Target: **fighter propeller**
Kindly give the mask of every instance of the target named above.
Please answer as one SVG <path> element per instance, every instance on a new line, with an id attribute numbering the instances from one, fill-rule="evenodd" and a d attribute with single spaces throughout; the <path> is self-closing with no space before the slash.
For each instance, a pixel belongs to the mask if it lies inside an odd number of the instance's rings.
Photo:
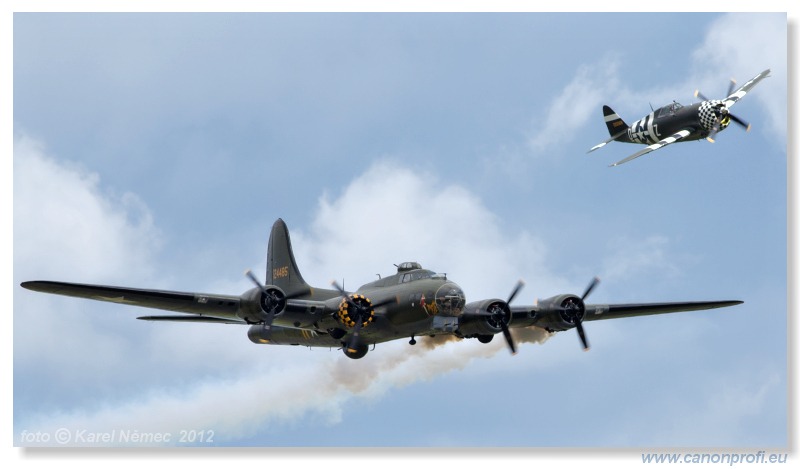
<path id="1" fill-rule="evenodd" d="M 751 125 L 747 122 L 738 117 L 730 112 L 728 107 L 724 101 L 722 101 L 715 105 L 713 109 L 716 119 L 715 123 L 706 139 L 710 142 L 714 143 L 714 138 L 724 125 L 728 124 L 730 119 L 745 129 L 746 133 L 750 131 Z M 736 83 L 735 79 L 731 79 L 729 86 L 728 91 L 726 96 L 730 96 L 733 92 Z M 699 89 L 695 91 L 694 96 L 706 101 L 712 101 L 703 95 Z"/>

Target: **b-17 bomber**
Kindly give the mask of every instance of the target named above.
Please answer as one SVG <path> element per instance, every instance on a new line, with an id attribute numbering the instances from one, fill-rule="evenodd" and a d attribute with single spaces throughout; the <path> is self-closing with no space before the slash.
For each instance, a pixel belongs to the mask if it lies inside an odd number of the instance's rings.
<path id="1" fill-rule="evenodd" d="M 248 338 L 256 344 L 297 345 L 312 347 L 340 348 L 348 358 L 357 359 L 364 357 L 372 345 L 405 338 L 413 346 L 419 336 L 452 336 L 488 343 L 498 334 L 502 335 L 510 351 L 516 354 L 517 348 L 511 329 L 537 327 L 552 332 L 576 329 L 583 349 L 590 348 L 583 323 L 589 321 L 728 307 L 743 303 L 738 301 L 673 302 L 629 304 L 586 304 L 586 299 L 598 284 L 598 278 L 593 279 L 581 295 L 563 294 L 539 300 L 534 305 L 511 305 L 524 285 L 520 280 L 505 298 L 491 298 L 468 302 L 461 287 L 445 275 L 423 268 L 417 261 L 398 264 L 396 273 L 363 285 L 353 292 L 348 292 L 335 282 L 325 289 L 310 287 L 302 277 L 296 264 L 287 225 L 279 218 L 273 225 L 268 245 L 266 279 L 264 284 L 249 270 L 246 274 L 255 286 L 240 295 L 207 294 L 49 281 L 27 281 L 20 285 L 28 290 L 169 311 L 178 314 L 141 316 L 136 319 L 153 321 L 197 322 L 248 325 Z"/>

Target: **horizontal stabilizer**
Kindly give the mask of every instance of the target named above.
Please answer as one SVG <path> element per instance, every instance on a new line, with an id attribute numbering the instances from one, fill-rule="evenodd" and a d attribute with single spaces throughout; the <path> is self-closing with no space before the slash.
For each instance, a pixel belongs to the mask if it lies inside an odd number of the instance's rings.
<path id="1" fill-rule="evenodd" d="M 621 137 L 627 133 L 627 128 L 617 133 L 611 136 L 611 137 L 600 143 L 591 148 L 587 153 L 590 153 Z"/>

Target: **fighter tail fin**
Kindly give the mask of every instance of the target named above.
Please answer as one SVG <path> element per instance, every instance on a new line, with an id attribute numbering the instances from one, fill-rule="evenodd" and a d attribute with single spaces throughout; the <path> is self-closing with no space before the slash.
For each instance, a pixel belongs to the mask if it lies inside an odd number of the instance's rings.
<path id="1" fill-rule="evenodd" d="M 619 117 L 617 113 L 612 110 L 608 105 L 603 105 L 603 111 L 604 117 L 610 136 L 615 139 L 623 133 L 626 132 L 629 126 Z"/>
<path id="2" fill-rule="evenodd" d="M 273 225 L 271 232 L 268 246 L 267 267 L 266 277 L 268 285 L 274 285 L 280 288 L 289 296 L 300 292 L 309 290 L 310 286 L 305 282 L 298 269 L 293 253 L 288 229 L 285 223 L 282 219 L 277 219 Z"/>
<path id="3" fill-rule="evenodd" d="M 587 153 L 592 152 L 615 140 L 624 141 L 628 141 L 627 133 L 629 126 L 608 106 L 604 104 L 603 109 L 604 117 L 610 136 L 608 139 L 592 147 Z"/>

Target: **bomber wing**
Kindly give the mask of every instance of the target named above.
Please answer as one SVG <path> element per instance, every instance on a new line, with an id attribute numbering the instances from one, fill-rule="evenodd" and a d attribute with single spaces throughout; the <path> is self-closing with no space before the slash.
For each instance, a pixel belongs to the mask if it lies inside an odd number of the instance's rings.
<path id="1" fill-rule="evenodd" d="M 237 296 L 207 294 L 145 289 L 48 281 L 31 281 L 20 284 L 24 288 L 35 291 L 135 306 L 187 313 L 198 315 L 203 318 L 187 317 L 196 321 L 204 318 L 212 320 L 207 322 L 218 322 L 227 320 L 242 321 L 236 314 L 240 307 L 241 298 Z"/>
<path id="2" fill-rule="evenodd" d="M 650 145 L 636 153 L 622 160 L 610 165 L 612 167 L 620 165 L 665 146 L 676 142 L 686 137 L 692 133 L 690 130 L 684 129 L 669 136 L 654 144 Z"/>
<path id="3" fill-rule="evenodd" d="M 583 320 L 586 321 L 606 319 L 611 319 L 679 312 L 714 309 L 742 304 L 742 301 L 736 300 L 734 301 L 681 302 L 652 303 L 632 304 L 602 305 L 586 305 L 586 312 Z"/>
<path id="4" fill-rule="evenodd" d="M 744 303 L 737 300 L 723 301 L 644 303 L 633 304 L 585 305 L 582 301 L 597 283 L 596 278 L 581 298 L 571 295 L 561 295 L 544 300 L 536 306 L 517 306 L 511 307 L 511 312 L 515 320 L 511 323 L 511 327 L 520 327 L 537 326 L 550 331 L 563 331 L 575 328 L 585 350 L 589 349 L 588 341 L 582 323 L 586 321 L 621 318 L 679 312 L 713 309 L 737 305 Z"/>

